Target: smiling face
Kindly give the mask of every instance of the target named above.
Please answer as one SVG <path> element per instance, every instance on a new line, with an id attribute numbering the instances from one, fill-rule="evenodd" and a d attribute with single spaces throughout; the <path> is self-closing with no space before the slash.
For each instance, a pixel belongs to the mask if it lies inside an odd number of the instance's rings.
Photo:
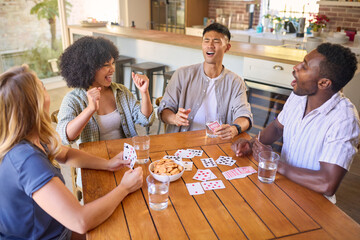
<path id="1" fill-rule="evenodd" d="M 112 78 L 115 71 L 115 63 L 114 58 L 111 58 L 110 61 L 104 63 L 104 64 L 100 69 L 96 71 L 95 76 L 95 80 L 93 84 L 91 85 L 94 87 L 109 87 L 112 81 Z"/>
<path id="2" fill-rule="evenodd" d="M 321 61 L 325 59 L 325 57 L 319 53 L 315 50 L 305 56 L 304 61 L 294 66 L 293 76 L 296 79 L 292 81 L 291 85 L 295 94 L 301 96 L 307 95 L 311 96 L 316 94 L 318 90 L 318 83 L 321 78 L 319 75 L 320 71 L 320 65 Z"/>
<path id="3" fill-rule="evenodd" d="M 222 62 L 224 54 L 230 49 L 231 45 L 230 45 L 228 40 L 224 35 L 224 34 L 216 32 L 217 31 L 210 31 L 205 33 L 203 37 L 202 46 L 203 54 L 205 61 L 205 63 L 209 64 L 213 64 L 222 65 Z"/>

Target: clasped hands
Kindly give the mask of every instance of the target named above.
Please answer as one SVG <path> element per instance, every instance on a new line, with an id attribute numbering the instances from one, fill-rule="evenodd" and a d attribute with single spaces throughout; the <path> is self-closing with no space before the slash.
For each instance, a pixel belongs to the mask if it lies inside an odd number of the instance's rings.
<path id="1" fill-rule="evenodd" d="M 236 155 L 236 156 L 241 157 L 246 156 L 252 153 L 255 160 L 258 161 L 258 156 L 259 152 L 264 151 L 272 151 L 272 147 L 270 145 L 266 145 L 260 142 L 257 136 L 256 136 L 249 140 L 243 139 L 241 138 L 235 141 L 231 146 L 232 149 Z"/>

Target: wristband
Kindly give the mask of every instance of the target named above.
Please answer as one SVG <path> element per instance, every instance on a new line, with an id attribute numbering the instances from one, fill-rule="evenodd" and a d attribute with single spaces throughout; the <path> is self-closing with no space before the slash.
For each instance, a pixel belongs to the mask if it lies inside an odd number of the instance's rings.
<path id="1" fill-rule="evenodd" d="M 231 124 L 231 126 L 235 126 L 237 128 L 238 134 L 237 135 L 241 133 L 242 131 L 241 126 L 237 124 Z"/>

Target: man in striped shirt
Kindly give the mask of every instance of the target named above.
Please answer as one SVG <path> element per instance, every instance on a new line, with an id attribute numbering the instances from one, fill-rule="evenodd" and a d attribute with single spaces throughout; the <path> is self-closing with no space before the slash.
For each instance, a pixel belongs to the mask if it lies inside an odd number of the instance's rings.
<path id="1" fill-rule="evenodd" d="M 354 53 L 344 46 L 325 43 L 305 56 L 304 61 L 294 66 L 293 75 L 295 79 L 292 81 L 293 91 L 286 102 L 282 111 L 276 119 L 261 132 L 258 139 L 254 138 L 250 141 L 240 139 L 231 146 L 238 157 L 253 152 L 253 156 L 257 161 L 257 154 L 261 151 L 269 148 L 270 144 L 282 137 L 284 142 L 278 167 L 278 172 L 295 182 L 310 189 L 331 197 L 336 191 L 341 181 L 349 169 L 357 149 L 360 133 L 358 112 L 354 106 L 340 91 L 353 77 L 357 67 L 357 61 Z"/>

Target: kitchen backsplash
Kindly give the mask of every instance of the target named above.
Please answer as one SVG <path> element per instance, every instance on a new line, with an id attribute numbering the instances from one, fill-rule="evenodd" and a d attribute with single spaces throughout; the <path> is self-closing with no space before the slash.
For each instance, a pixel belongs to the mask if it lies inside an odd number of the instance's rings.
<path id="1" fill-rule="evenodd" d="M 248 28 L 250 15 L 246 10 L 246 5 L 249 4 L 256 3 L 258 1 L 226 1 L 210 0 L 209 3 L 209 11 L 208 15 L 210 19 L 211 18 L 216 19 L 216 9 L 218 8 L 223 9 L 223 13 L 229 14 L 231 13 L 233 14 L 232 21 L 232 26 L 236 20 L 236 24 L 240 27 L 237 28 L 246 29 Z M 253 28 L 255 28 L 258 23 L 260 12 L 260 6 L 259 4 L 255 4 L 255 7 L 253 21 Z"/>
<path id="2" fill-rule="evenodd" d="M 357 30 L 359 33 L 360 29 L 360 7 L 354 6 L 330 6 L 320 5 L 319 10 L 319 14 L 325 14 L 330 20 L 326 28 L 330 31 L 336 31 L 339 26 L 343 29 L 348 28 L 353 28 Z"/>

